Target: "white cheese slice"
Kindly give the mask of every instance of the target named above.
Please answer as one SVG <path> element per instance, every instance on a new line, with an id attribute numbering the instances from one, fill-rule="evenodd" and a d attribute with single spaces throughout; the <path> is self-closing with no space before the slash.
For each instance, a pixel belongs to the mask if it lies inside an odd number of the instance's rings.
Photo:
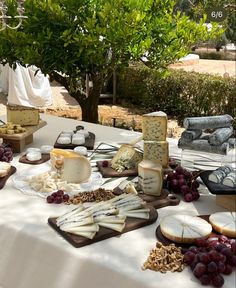
<path id="1" fill-rule="evenodd" d="M 114 230 L 118 232 L 122 232 L 123 228 L 124 230 L 125 224 L 126 223 L 120 224 L 114 223 L 100 222 L 98 223 L 99 225 L 100 226 Z"/>
<path id="2" fill-rule="evenodd" d="M 94 223 L 93 219 L 91 218 L 85 218 L 87 219 L 83 219 L 79 221 L 74 221 L 68 222 L 64 224 L 62 224 L 59 226 L 61 230 L 66 231 L 67 231 L 68 228 L 77 227 L 90 224 Z"/>
<path id="3" fill-rule="evenodd" d="M 97 224 L 90 224 L 92 225 L 87 225 L 76 227 L 72 227 L 67 229 L 66 232 L 68 232 L 73 233 L 78 231 L 81 232 L 98 232 L 99 230 L 99 225 Z"/>
<path id="4" fill-rule="evenodd" d="M 209 220 L 213 227 L 215 231 L 216 231 L 226 236 L 232 237 L 236 237 L 236 212 L 216 212 L 218 213 L 211 214 L 209 218 Z"/>
<path id="5" fill-rule="evenodd" d="M 138 166 L 139 183 L 143 192 L 146 194 L 148 194 L 156 196 L 160 196 L 162 189 L 163 180 L 162 171 L 162 166 L 158 163 L 154 161 L 148 160 L 143 160 Z"/>
<path id="6" fill-rule="evenodd" d="M 129 217 L 134 218 L 145 219 L 149 219 L 149 213 L 147 212 L 140 212 L 126 211 L 122 211 L 121 213 L 126 216 Z"/>
<path id="7" fill-rule="evenodd" d="M 5 177 L 9 172 L 11 168 L 11 165 L 9 163 L 5 162 L 0 162 L 0 177 Z"/>
<path id="8" fill-rule="evenodd" d="M 93 239 L 95 236 L 97 232 L 90 232 L 76 231 L 77 232 L 73 232 L 73 234 L 84 237 L 89 239 Z"/>
<path id="9" fill-rule="evenodd" d="M 115 215 L 113 216 L 101 216 L 96 218 L 96 220 L 99 224 L 99 222 L 108 223 L 121 224 L 125 222 L 126 216 L 124 215 Z"/>

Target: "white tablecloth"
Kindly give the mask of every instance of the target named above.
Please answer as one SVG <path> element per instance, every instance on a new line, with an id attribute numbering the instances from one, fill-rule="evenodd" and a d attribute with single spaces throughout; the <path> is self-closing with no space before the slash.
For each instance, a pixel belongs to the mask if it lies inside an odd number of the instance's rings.
<path id="1" fill-rule="evenodd" d="M 148 270 L 142 272 L 141 267 L 148 256 L 150 250 L 154 247 L 156 242 L 155 231 L 162 217 L 172 213 L 184 213 L 194 215 L 207 214 L 225 210 L 215 204 L 215 197 L 209 193 L 205 187 L 201 186 L 201 197 L 197 202 L 189 203 L 181 201 L 180 205 L 158 209 L 158 218 L 157 222 L 149 226 L 81 248 L 74 248 L 46 224 L 49 217 L 57 216 L 72 208 L 68 206 L 47 204 L 44 199 L 24 195 L 12 186 L 12 176 L 8 181 L 4 189 L 0 190 L 0 247 L 2 247 L 0 255 L 0 288 L 88 288 L 96 287 L 111 288 L 167 288 L 174 284 L 176 288 L 198 288 L 201 286 L 187 267 L 183 272 L 162 274 Z M 124 140 L 124 130 L 71 120 L 53 116 L 41 115 L 49 124 L 34 134 L 34 144 L 29 146 L 39 147 L 44 144 L 54 144 L 55 140 L 60 132 L 74 129 L 76 125 L 81 124 L 90 131 L 96 133 L 96 141 L 111 141 L 115 142 Z M 225 276 L 225 288 L 233 288 L 236 280 L 236 272 L 229 276 Z M 19 163 L 17 156 L 12 163 L 18 168 L 17 173 L 22 173 L 23 170 L 30 169 L 30 165 Z M 171 141 L 170 150 L 176 154 L 176 141 Z"/>
<path id="2" fill-rule="evenodd" d="M 52 104 L 52 92 L 50 86 L 49 80 L 42 73 L 38 68 L 34 66 L 30 66 L 26 68 L 22 66 L 17 64 L 15 71 L 7 64 L 4 66 L 0 64 L 0 92 L 8 93 L 8 103 L 11 104 L 27 106 L 32 107 L 43 107 L 48 106 Z M 34 73 L 39 70 L 36 75 Z"/>

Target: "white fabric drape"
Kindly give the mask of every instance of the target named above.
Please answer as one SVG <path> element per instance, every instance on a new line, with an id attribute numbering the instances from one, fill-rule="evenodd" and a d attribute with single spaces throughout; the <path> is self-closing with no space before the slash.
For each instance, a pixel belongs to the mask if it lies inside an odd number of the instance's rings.
<path id="1" fill-rule="evenodd" d="M 21 105 L 31 107 L 43 107 L 48 106 L 52 104 L 52 93 L 49 81 L 36 66 L 30 66 L 26 68 L 18 64 L 14 71 L 8 64 L 4 66 L 0 64 L 0 91 L 8 94 L 8 104 Z M 38 71 L 35 75 L 35 73 L 38 69 Z"/>

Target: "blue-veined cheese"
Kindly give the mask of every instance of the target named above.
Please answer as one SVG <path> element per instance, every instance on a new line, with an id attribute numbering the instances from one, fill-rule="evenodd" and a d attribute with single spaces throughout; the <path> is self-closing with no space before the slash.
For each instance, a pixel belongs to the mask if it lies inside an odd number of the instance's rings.
<path id="1" fill-rule="evenodd" d="M 154 161 L 148 160 L 143 160 L 138 166 L 139 183 L 142 190 L 145 194 L 148 194 L 156 196 L 160 196 L 162 188 L 163 181 L 162 170 L 162 166 L 158 163 Z"/>
<path id="2" fill-rule="evenodd" d="M 168 166 L 169 158 L 169 145 L 167 141 L 144 141 L 144 150 L 143 159 L 146 160 L 150 160 L 155 161 L 161 164 L 164 168 Z"/>
<path id="3" fill-rule="evenodd" d="M 131 145 L 127 144 L 122 144 L 118 151 L 113 158 L 111 162 L 111 167 L 115 170 L 119 172 L 121 172 L 125 170 L 126 169 L 136 169 L 138 165 L 142 160 L 143 159 L 142 154 L 142 153 L 138 151 Z"/>
<path id="4" fill-rule="evenodd" d="M 167 116 L 164 112 L 160 111 L 156 112 L 154 112 L 142 115 L 142 126 L 143 138 L 144 140 L 153 141 L 164 141 L 166 140 L 167 132 Z"/>

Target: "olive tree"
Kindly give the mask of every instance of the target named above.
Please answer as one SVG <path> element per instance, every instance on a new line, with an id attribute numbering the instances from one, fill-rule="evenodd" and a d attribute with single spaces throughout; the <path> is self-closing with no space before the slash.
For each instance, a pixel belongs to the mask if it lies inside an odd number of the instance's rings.
<path id="1" fill-rule="evenodd" d="M 13 65 L 18 62 L 24 65 L 35 65 L 47 74 L 64 86 L 80 105 L 82 110 L 82 120 L 96 123 L 98 119 L 98 104 L 101 91 L 104 82 L 114 71 L 118 71 L 129 65 L 129 61 L 136 61 L 141 59 L 145 56 L 149 65 L 156 68 L 163 68 L 186 54 L 197 40 L 209 38 L 209 33 L 204 25 L 204 18 L 197 24 L 181 13 L 173 13 L 175 1 L 169 0 L 44 0 L 25 0 L 25 13 L 28 17 L 17 31 L 6 29 L 0 33 L 0 63 Z M 9 12 L 14 13 L 14 1 L 9 1 Z M 218 33 L 214 28 L 210 34 Z"/>

